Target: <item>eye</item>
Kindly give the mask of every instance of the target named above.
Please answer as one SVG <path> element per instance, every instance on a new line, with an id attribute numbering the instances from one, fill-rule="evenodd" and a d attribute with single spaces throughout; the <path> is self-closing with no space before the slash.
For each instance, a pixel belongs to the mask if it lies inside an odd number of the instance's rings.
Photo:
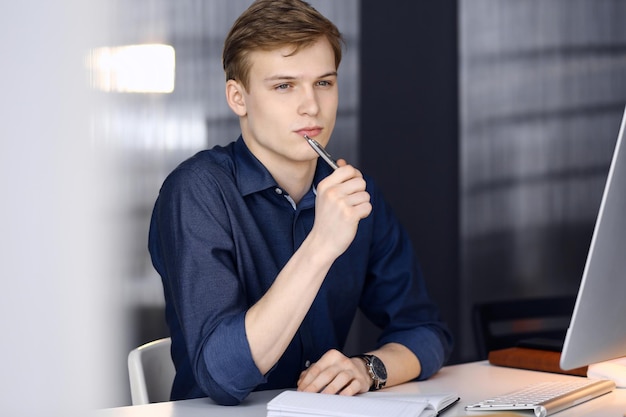
<path id="1" fill-rule="evenodd" d="M 286 90 L 290 88 L 290 84 L 286 83 L 283 83 L 276 86 L 275 85 L 275 89 L 281 91 Z"/>
<path id="2" fill-rule="evenodd" d="M 333 85 L 333 82 L 329 80 L 321 80 L 317 82 L 317 86 L 325 88 L 330 87 Z"/>

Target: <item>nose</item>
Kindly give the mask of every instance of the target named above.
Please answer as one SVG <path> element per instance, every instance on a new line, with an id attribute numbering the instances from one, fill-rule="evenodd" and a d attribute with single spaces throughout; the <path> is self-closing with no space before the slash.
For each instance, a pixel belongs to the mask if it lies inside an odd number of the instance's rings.
<path id="1" fill-rule="evenodd" d="M 302 96 L 301 94 L 298 110 L 299 115 L 305 115 L 314 116 L 318 114 L 319 110 L 319 104 L 317 94 L 313 88 L 306 88 L 302 90 Z"/>

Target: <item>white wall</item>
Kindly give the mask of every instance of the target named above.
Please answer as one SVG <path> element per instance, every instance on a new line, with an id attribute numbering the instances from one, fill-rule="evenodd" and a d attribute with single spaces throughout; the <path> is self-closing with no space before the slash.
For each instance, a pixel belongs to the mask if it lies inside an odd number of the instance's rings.
<path id="1" fill-rule="evenodd" d="M 118 323 L 117 282 L 109 267 L 114 264 L 110 234 L 112 222 L 107 207 L 115 202 L 106 181 L 112 178 L 106 158 L 91 146 L 90 120 L 96 104 L 87 88 L 83 59 L 92 44 L 99 41 L 98 23 L 104 23 L 105 12 L 98 1 L 61 0 L 55 1 L 20 0 L 0 5 L 0 48 L 2 52 L 0 108 L 0 275 L 3 284 L 0 294 L 0 356 L 3 363 L 0 369 L 0 414 L 8 416 L 60 416 L 85 415 L 85 410 L 113 403 L 121 395 L 110 381 L 119 378 L 110 365 L 124 359 L 112 339 L 122 339 L 126 331 Z"/>

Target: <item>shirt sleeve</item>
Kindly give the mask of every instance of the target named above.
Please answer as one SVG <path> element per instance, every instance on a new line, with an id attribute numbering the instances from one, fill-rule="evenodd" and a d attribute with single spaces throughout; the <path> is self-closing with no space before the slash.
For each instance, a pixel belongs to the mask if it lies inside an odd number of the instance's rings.
<path id="1" fill-rule="evenodd" d="M 156 245 L 151 251 L 157 251 L 155 266 L 163 278 L 166 300 L 174 310 L 180 332 L 186 346 L 191 369 L 198 385 L 203 392 L 219 404 L 239 404 L 256 386 L 267 381 L 253 361 L 245 330 L 244 322 L 247 306 L 243 285 L 237 272 L 234 236 L 228 216 L 229 206 L 219 182 L 233 181 L 225 175 L 223 179 L 199 174 L 189 169 L 178 169 L 165 180 L 156 205 L 151 233 L 155 233 Z"/>
<path id="2" fill-rule="evenodd" d="M 360 306 L 366 316 L 383 330 L 378 341 L 379 346 L 393 342 L 402 344 L 411 350 L 420 360 L 422 370 L 417 379 L 427 379 L 441 368 L 451 353 L 453 341 L 450 331 L 440 317 L 439 310 L 428 294 L 425 281 L 418 264 L 408 234 L 383 198 L 379 190 L 372 184 L 369 190 L 373 204 L 372 212 L 375 232 L 373 238 L 366 282 Z"/>

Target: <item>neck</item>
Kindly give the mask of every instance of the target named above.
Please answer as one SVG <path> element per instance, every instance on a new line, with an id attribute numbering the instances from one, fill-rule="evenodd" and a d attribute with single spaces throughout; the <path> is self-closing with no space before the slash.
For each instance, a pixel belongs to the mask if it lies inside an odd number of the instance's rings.
<path id="1" fill-rule="evenodd" d="M 297 204 L 309 190 L 312 184 L 316 165 L 314 160 L 301 163 L 295 163 L 288 165 L 277 165 L 268 169 L 281 188 L 283 188 Z"/>
<path id="2" fill-rule="evenodd" d="M 255 142 L 246 140 L 247 135 L 242 134 L 245 143 L 248 148 L 257 159 L 265 166 L 281 188 L 297 203 L 301 200 L 311 187 L 317 163 L 317 159 L 298 161 L 286 158 L 278 154 L 266 151 Z M 245 127 L 242 125 L 242 132 L 245 132 Z"/>

